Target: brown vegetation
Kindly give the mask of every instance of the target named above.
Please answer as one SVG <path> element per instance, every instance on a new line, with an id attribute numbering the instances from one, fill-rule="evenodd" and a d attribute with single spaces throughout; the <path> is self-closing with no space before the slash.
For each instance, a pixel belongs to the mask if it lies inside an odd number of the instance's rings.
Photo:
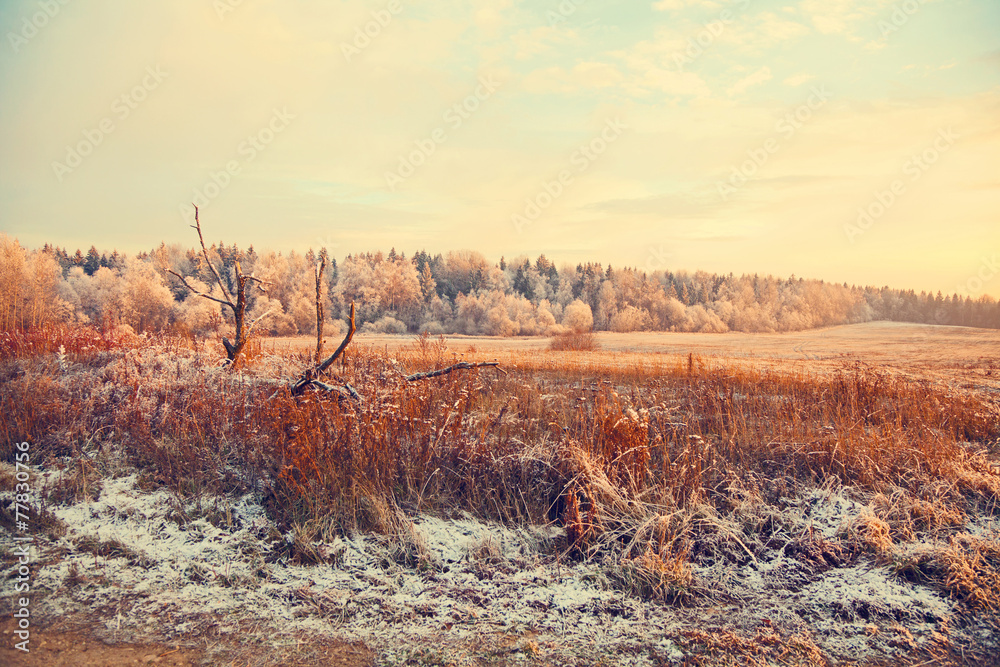
<path id="1" fill-rule="evenodd" d="M 261 352 L 244 374 L 220 373 L 198 343 L 176 338 L 149 339 L 79 328 L 58 327 L 0 338 L 0 459 L 11 461 L 14 442 L 33 442 L 35 460 L 78 469 L 53 499 L 90 493 L 94 469 L 107 476 L 126 466 L 141 470 L 145 484 L 195 496 L 263 489 L 274 516 L 296 535 L 287 555 L 304 563 L 318 559 L 310 543 L 348 530 L 373 530 L 406 538 L 405 514 L 420 510 L 447 515 L 459 510 L 508 523 L 558 522 L 565 528 L 567 557 L 608 559 L 622 588 L 651 598 L 683 604 L 710 594 L 692 576 L 690 564 L 704 558 L 753 559 L 782 532 L 782 505 L 806 487 L 846 488 L 868 511 L 833 541 L 794 535 L 785 550 L 817 563 L 842 563 L 864 556 L 891 565 L 904 577 L 930 582 L 1000 628 L 1000 544 L 963 533 L 969 515 L 995 517 L 1000 499 L 1000 413 L 995 399 L 905 378 L 857 363 L 825 376 L 708 362 L 696 356 L 670 357 L 660 364 L 625 363 L 610 353 L 544 352 L 505 355 L 506 375 L 473 369 L 411 382 L 406 376 L 461 362 L 440 339 L 425 338 L 392 356 L 358 347 L 340 373 L 365 399 L 362 403 L 324 392 L 277 391 L 262 376 L 293 376 L 312 363 L 313 351 L 281 357 Z M 708 646 L 731 638 L 692 635 L 690 641 Z M 812 660 L 814 646 L 805 641 L 800 647 Z M 914 551 L 914 541 L 941 546 Z"/>
<path id="2" fill-rule="evenodd" d="M 579 332 L 574 331 L 560 334 L 558 334 L 552 337 L 549 348 L 554 351 L 592 351 L 600 348 L 595 335 L 591 332 Z"/>

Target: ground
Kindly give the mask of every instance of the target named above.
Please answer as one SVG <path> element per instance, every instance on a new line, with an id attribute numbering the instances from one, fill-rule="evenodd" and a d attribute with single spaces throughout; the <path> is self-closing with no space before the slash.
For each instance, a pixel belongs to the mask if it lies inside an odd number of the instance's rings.
<path id="1" fill-rule="evenodd" d="M 948 636 L 950 622 L 961 614 L 954 599 L 920 580 L 905 580 L 882 562 L 836 550 L 836 541 L 859 524 L 870 508 L 839 489 L 822 487 L 781 497 L 770 541 L 746 547 L 737 528 L 718 516 L 699 517 L 706 544 L 720 550 L 693 558 L 695 579 L 716 593 L 711 604 L 652 604 L 627 594 L 602 563 L 567 563 L 558 555 L 566 536 L 552 525 L 514 530 L 461 516 L 431 517 L 412 508 L 408 542 L 402 547 L 371 535 L 339 539 L 317 546 L 327 564 L 306 566 L 273 561 L 274 527 L 267 522 L 262 498 L 228 498 L 227 519 L 197 517 L 167 492 L 147 489 L 134 474 L 106 480 L 100 498 L 55 510 L 70 534 L 43 547 L 36 581 L 48 596 L 33 626 L 30 655 L 0 645 L 0 665 L 270 665 L 625 664 L 636 665 L 707 664 L 718 647 L 759 657 L 763 664 L 892 664 L 896 658 L 907 665 L 947 658 L 953 664 L 976 664 L 952 653 L 955 646 L 999 646 L 997 629 L 963 617 L 963 629 Z M 859 362 L 911 378 L 993 396 L 1000 391 L 1000 332 L 956 327 L 871 323 L 788 334 L 597 334 L 601 349 L 590 356 L 643 365 L 682 365 L 689 352 L 708 359 L 823 374 Z M 464 360 L 510 359 L 510 366 L 549 346 L 545 338 L 498 339 L 448 336 L 449 351 Z M 354 345 L 393 352 L 414 346 L 414 336 L 357 335 Z M 978 538 L 996 539 L 998 529 L 993 516 L 973 517 L 962 528 Z M 309 349 L 315 342 L 302 338 L 265 341 L 265 350 Z M 911 550 L 898 556 L 921 564 L 921 555 Z"/>
<path id="2" fill-rule="evenodd" d="M 27 653 L 11 647 L 12 642 L 5 641 L 0 648 L 0 665 L 7 667 L 114 667 L 130 665 L 155 665 L 159 667 L 193 667 L 209 664 L 236 667 L 255 665 L 286 665 L 291 666 L 322 665 L 330 667 L 370 667 L 373 663 L 373 655 L 363 645 L 329 640 L 314 643 L 304 651 L 274 650 L 250 653 L 233 643 L 228 647 L 222 642 L 212 642 L 211 652 L 206 649 L 204 640 L 193 638 L 175 645 L 133 643 L 108 637 L 104 628 L 81 628 L 70 630 L 57 624 L 44 629 L 31 628 L 31 650 Z M 0 636 L 8 638 L 15 627 L 13 623 L 7 622 L 0 626 Z"/>
<path id="3" fill-rule="evenodd" d="M 203 651 L 156 645 L 107 644 L 95 638 L 90 631 L 62 631 L 51 628 L 46 630 L 32 630 L 32 650 L 28 654 L 12 648 L 7 641 L 0 649 L 0 663 L 12 667 L 104 667 L 110 665 L 158 665 L 166 667 L 189 667 L 199 664 Z M 8 637 L 13 629 L 13 624 L 7 621 L 0 630 L 0 635 Z"/>

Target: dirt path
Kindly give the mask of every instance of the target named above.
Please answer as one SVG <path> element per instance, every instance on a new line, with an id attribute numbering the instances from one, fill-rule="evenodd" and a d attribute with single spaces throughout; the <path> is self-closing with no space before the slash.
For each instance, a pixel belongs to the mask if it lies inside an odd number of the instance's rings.
<path id="1" fill-rule="evenodd" d="M 108 645 L 89 634 L 80 632 L 32 629 L 28 653 L 15 649 L 12 645 L 19 640 L 13 638 L 14 624 L 5 623 L 2 632 L 4 641 L 0 651 L 0 664 L 10 667 L 101 667 L 113 665 L 159 665 L 165 667 L 187 667 L 202 664 L 203 651 L 159 645 L 140 645 L 128 644 Z"/>
<path id="2" fill-rule="evenodd" d="M 264 667 L 320 665 L 335 667 L 369 667 L 374 663 L 372 654 L 364 645 L 330 641 L 310 642 L 308 648 L 279 651 L 256 650 L 245 647 L 215 645 L 211 652 L 203 648 L 182 648 L 177 645 L 120 643 L 107 643 L 88 630 L 60 630 L 55 626 L 40 630 L 32 628 L 28 653 L 15 649 L 13 636 L 14 624 L 7 622 L 0 625 L 0 636 L 4 637 L 0 650 L 0 665 L 7 667 L 114 667 L 130 665 L 155 665 L 159 667 L 192 667 L 206 665 L 222 665 L 234 667 Z"/>

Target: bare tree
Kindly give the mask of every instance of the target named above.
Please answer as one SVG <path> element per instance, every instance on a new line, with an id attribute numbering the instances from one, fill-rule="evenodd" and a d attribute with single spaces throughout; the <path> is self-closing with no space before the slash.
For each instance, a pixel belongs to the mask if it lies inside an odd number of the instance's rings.
<path id="1" fill-rule="evenodd" d="M 315 272 L 316 306 L 317 338 L 315 360 L 317 364 L 321 362 L 323 347 L 324 313 L 322 298 L 322 293 L 323 275 L 325 270 L 327 258 L 325 248 L 320 253 L 320 260 Z"/>
<path id="2" fill-rule="evenodd" d="M 342 355 L 351 341 L 356 330 L 355 317 L 355 305 L 352 301 L 350 309 L 349 328 L 345 337 L 335 352 L 324 361 L 307 370 L 300 378 L 293 383 L 290 390 L 292 395 L 300 395 L 308 386 L 314 386 L 329 391 L 339 391 L 337 388 L 322 382 L 317 378 L 322 374 Z M 349 384 L 345 383 L 345 389 L 352 398 L 360 401 L 360 396 Z"/>
<path id="3" fill-rule="evenodd" d="M 203 256 L 221 291 L 223 298 L 218 298 L 195 288 L 180 274 L 170 269 L 166 270 L 179 279 L 189 291 L 197 295 L 223 305 L 232 310 L 235 322 L 235 341 L 231 343 L 227 337 L 222 338 L 229 362 L 236 368 L 240 354 L 253 333 L 254 327 L 272 311 L 268 311 L 248 323 L 246 321 L 247 299 L 248 293 L 255 283 L 262 292 L 266 293 L 265 282 L 251 275 L 244 275 L 238 260 L 234 264 L 236 279 L 236 295 L 235 300 L 211 261 L 204 241 L 199 218 L 198 208 L 195 204 L 195 224 L 191 226 L 197 230 Z"/>

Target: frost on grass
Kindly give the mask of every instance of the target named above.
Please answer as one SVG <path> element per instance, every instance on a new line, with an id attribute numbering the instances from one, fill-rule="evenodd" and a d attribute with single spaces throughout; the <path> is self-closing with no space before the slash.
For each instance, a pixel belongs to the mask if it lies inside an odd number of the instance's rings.
<path id="1" fill-rule="evenodd" d="M 614 584 L 607 562 L 566 563 L 554 548 L 563 531 L 550 526 L 512 529 L 467 518 L 414 517 L 404 535 L 391 538 L 360 533 L 313 546 L 327 561 L 315 566 L 295 565 L 283 555 L 293 535 L 280 535 L 253 496 L 214 500 L 214 516 L 182 503 L 171 492 L 137 490 L 135 475 L 105 480 L 100 498 L 53 509 L 67 528 L 65 535 L 44 547 L 33 583 L 42 590 L 40 614 L 97 613 L 108 628 L 136 637 L 167 640 L 211 628 L 222 635 L 236 633 L 247 624 L 363 640 L 388 662 L 404 662 L 420 647 L 471 646 L 505 655 L 542 656 L 556 663 L 601 657 L 606 664 L 645 664 L 681 661 L 685 656 L 673 639 L 699 622 L 699 610 L 648 601 L 627 594 Z M 719 591 L 732 628 L 750 632 L 765 625 L 808 638 L 831 657 L 904 656 L 954 615 L 954 603 L 930 588 L 900 580 L 886 567 L 862 562 L 818 569 L 778 546 L 739 566 L 695 567 L 695 577 Z M 818 491 L 803 495 L 789 512 L 792 529 L 832 537 L 863 508 L 841 495 Z M 401 558 L 401 541 L 406 541 L 412 558 Z"/>

